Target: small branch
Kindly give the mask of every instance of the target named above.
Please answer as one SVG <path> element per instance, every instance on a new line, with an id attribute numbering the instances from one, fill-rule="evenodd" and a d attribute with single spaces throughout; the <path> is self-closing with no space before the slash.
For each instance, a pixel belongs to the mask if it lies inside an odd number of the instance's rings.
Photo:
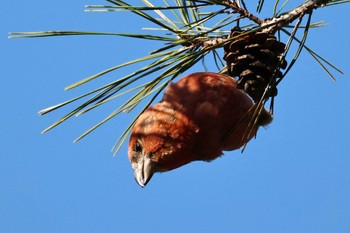
<path id="1" fill-rule="evenodd" d="M 265 19 L 263 23 L 259 25 L 263 28 L 263 32 L 274 34 L 276 31 L 292 22 L 296 19 L 303 16 L 304 15 L 321 6 L 328 3 L 329 2 L 331 2 L 331 0 L 312 0 L 305 3 L 291 11 L 287 13 L 271 19 Z"/>
<path id="2" fill-rule="evenodd" d="M 229 40 L 230 39 L 224 38 L 218 38 L 211 40 L 203 41 L 201 45 L 204 47 L 210 47 L 225 43 L 225 42 Z"/>
<path id="3" fill-rule="evenodd" d="M 291 23 L 295 20 L 316 9 L 332 1 L 333 0 L 310 0 L 291 11 L 276 17 L 269 19 L 262 20 L 257 17 L 253 15 L 248 11 L 242 8 L 235 2 L 225 1 L 224 4 L 228 7 L 232 8 L 236 12 L 240 14 L 242 18 L 248 18 L 258 24 L 259 24 L 262 29 L 262 32 L 274 34 L 278 30 L 287 25 Z M 211 40 L 207 40 L 196 43 L 204 47 L 215 47 L 228 41 L 231 38 L 227 38 L 221 37 L 223 38 L 218 38 Z"/>
<path id="4" fill-rule="evenodd" d="M 237 13 L 241 16 L 245 18 L 247 18 L 260 25 L 264 22 L 263 21 L 254 15 L 252 14 L 247 10 L 246 10 L 244 2 L 242 1 L 244 8 L 240 7 L 238 3 L 237 5 L 237 2 L 228 0 L 224 0 L 226 1 L 223 1 L 223 5 L 227 6 L 228 7 L 233 9 L 233 11 Z"/>

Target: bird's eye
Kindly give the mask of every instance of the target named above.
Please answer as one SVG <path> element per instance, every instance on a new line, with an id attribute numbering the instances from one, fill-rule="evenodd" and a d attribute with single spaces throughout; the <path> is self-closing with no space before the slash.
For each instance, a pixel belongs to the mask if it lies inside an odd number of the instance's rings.
<path id="1" fill-rule="evenodd" d="M 142 152 L 142 148 L 141 144 L 137 141 L 135 145 L 134 151 L 138 153 Z"/>

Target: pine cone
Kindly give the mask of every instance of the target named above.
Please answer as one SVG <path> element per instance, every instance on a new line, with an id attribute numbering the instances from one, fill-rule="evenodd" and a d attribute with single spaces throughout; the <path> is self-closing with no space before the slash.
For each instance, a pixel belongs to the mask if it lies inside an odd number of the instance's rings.
<path id="1" fill-rule="evenodd" d="M 287 63 L 284 59 L 280 63 L 280 59 L 284 51 L 285 45 L 284 43 L 278 41 L 274 35 L 261 32 L 254 32 L 240 37 L 232 42 L 225 45 L 224 48 L 225 53 L 224 58 L 227 64 L 228 74 L 233 77 L 238 77 L 238 88 L 242 89 L 256 102 L 260 100 L 267 86 L 269 86 L 268 92 L 264 99 L 277 95 L 277 89 L 275 85 L 276 78 L 281 78 L 282 74 L 279 68 L 286 69 Z M 235 28 L 231 31 L 230 38 L 235 37 L 244 32 L 245 31 L 240 31 Z"/>

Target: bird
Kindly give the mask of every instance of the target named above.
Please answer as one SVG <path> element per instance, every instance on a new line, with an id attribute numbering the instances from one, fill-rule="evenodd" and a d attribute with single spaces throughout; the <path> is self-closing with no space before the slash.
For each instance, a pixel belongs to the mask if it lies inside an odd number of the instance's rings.
<path id="1" fill-rule="evenodd" d="M 149 107 L 139 115 L 132 129 L 128 147 L 128 156 L 134 172 L 135 181 L 144 188 L 156 172 L 166 172 L 180 167 L 194 161 L 211 161 L 223 155 L 223 151 L 230 151 L 238 149 L 245 145 L 249 140 L 255 136 L 259 127 L 269 124 L 273 118 L 272 114 L 263 107 L 252 125 L 252 119 L 257 106 L 245 92 L 237 88 L 236 79 L 226 75 L 212 72 L 197 72 L 185 76 L 178 81 L 167 86 L 161 101 Z"/>

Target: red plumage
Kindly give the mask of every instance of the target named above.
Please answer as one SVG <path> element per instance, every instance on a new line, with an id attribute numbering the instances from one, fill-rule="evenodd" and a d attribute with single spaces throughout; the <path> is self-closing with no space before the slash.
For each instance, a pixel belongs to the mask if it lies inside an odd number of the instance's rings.
<path id="1" fill-rule="evenodd" d="M 128 153 L 138 184 L 144 187 L 151 178 L 154 173 L 168 171 L 177 168 L 193 161 L 210 161 L 222 155 L 223 151 L 238 149 L 250 140 L 256 133 L 259 126 L 269 124 L 273 118 L 264 108 L 253 128 L 248 129 L 252 118 L 254 105 L 251 99 L 242 91 L 237 88 L 235 80 L 228 76 L 209 72 L 189 74 L 177 82 L 169 85 L 165 91 L 163 99 L 158 103 L 145 110 L 138 118 L 132 131 L 129 143 Z"/>

